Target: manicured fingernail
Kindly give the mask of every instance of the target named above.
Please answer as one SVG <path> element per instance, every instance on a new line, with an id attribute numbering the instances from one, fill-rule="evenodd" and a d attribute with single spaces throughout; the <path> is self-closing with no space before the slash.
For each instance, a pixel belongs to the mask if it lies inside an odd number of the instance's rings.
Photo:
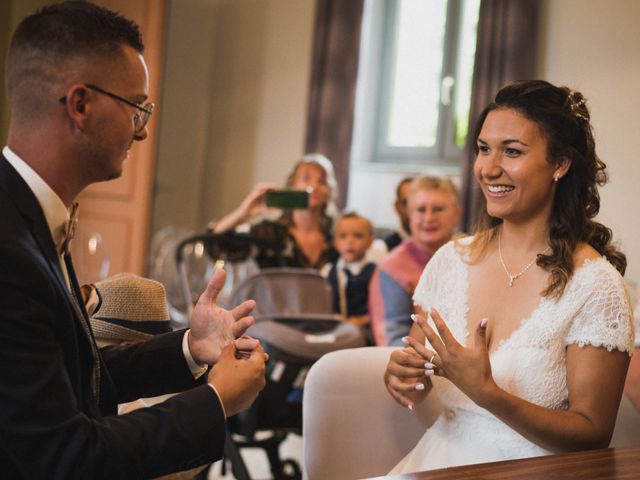
<path id="1" fill-rule="evenodd" d="M 434 364 L 429 362 L 426 362 L 424 365 L 426 369 L 431 370 L 435 369 L 434 368 Z"/>
<path id="2" fill-rule="evenodd" d="M 480 326 L 481 328 L 485 328 L 488 322 L 488 320 L 487 318 L 483 318 L 480 322 Z"/>
<path id="3" fill-rule="evenodd" d="M 421 383 L 417 383 L 414 390 L 421 391 L 425 389 L 425 385 Z"/>
<path id="4" fill-rule="evenodd" d="M 434 370 L 430 369 L 426 369 L 428 370 L 425 370 L 425 376 L 430 376 L 434 375 Z"/>
<path id="5" fill-rule="evenodd" d="M 417 322 L 418 320 L 418 316 L 415 314 L 411 314 L 410 319 L 411 317 L 412 321 Z"/>
<path id="6" fill-rule="evenodd" d="M 402 337 L 401 340 L 403 344 L 407 345 L 411 342 L 409 342 L 409 339 L 406 335 L 405 337 Z"/>
<path id="7" fill-rule="evenodd" d="M 413 404 L 412 406 L 411 404 L 407 406 L 408 409 L 412 411 L 414 410 Z"/>

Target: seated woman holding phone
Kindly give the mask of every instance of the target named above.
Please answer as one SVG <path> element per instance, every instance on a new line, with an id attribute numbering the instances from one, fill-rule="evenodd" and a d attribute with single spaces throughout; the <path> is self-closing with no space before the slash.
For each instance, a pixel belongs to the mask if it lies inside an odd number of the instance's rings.
<path id="1" fill-rule="evenodd" d="M 320 269 L 327 263 L 337 260 L 337 253 L 332 244 L 331 231 L 334 216 L 337 212 L 334 201 L 337 196 L 337 184 L 331 162 L 322 154 L 307 154 L 298 161 L 287 178 L 284 190 L 279 190 L 274 184 L 258 184 L 237 208 L 216 222 L 209 225 L 209 229 L 216 233 L 225 233 L 266 213 L 271 209 L 276 208 L 283 210 L 281 216 L 276 220 L 264 220 L 251 226 L 249 234 L 269 243 L 272 247 L 258 246 L 255 258 L 260 268 L 282 266 Z"/>

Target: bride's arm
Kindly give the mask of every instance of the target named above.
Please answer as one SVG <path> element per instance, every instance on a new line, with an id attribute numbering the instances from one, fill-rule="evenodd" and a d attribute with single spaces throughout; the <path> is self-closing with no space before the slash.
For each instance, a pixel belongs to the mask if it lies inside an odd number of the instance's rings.
<path id="1" fill-rule="evenodd" d="M 514 429 L 533 442 L 549 450 L 556 452 L 601 448 L 606 448 L 609 444 L 613 431 L 630 357 L 627 353 L 616 350 L 609 352 L 605 349 L 588 346 L 582 347 L 574 344 L 567 347 L 566 359 L 567 385 L 569 396 L 569 408 L 565 411 L 546 408 L 530 403 L 499 389 L 489 396 L 483 399 L 488 410 Z"/>
<path id="2" fill-rule="evenodd" d="M 437 353 L 434 374 L 447 378 L 477 404 L 486 409 L 529 440 L 549 450 L 558 452 L 608 447 L 613 430 L 629 361 L 629 354 L 616 350 L 610 352 L 603 348 L 583 347 L 573 344 L 567 347 L 566 364 L 569 405 L 568 410 L 559 410 L 539 406 L 509 393 L 497 386 L 492 376 L 485 338 L 486 322 L 479 323 L 472 346 L 464 347 L 457 342 L 438 313 L 434 309 L 431 315 L 439 334 L 428 325 L 424 318 L 418 317 L 417 323 Z M 411 341 L 411 346 L 424 358 L 430 354 L 422 342 Z"/>

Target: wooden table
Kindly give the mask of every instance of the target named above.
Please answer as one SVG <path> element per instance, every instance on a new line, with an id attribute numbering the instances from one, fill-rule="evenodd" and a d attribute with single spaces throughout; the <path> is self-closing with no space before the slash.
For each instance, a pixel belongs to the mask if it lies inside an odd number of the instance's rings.
<path id="1" fill-rule="evenodd" d="M 378 477 L 378 479 L 413 480 L 451 480 L 455 479 L 466 480 L 472 479 L 479 480 L 530 479 L 555 480 L 620 480 L 624 479 L 635 480 L 640 479 L 640 447 L 628 448 L 604 449 L 524 459 L 454 467 L 389 477 Z"/>

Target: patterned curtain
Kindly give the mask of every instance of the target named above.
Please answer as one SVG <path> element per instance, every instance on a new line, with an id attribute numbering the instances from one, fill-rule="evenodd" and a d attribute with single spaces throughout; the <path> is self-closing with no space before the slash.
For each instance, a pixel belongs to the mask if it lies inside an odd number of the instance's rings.
<path id="1" fill-rule="evenodd" d="M 464 160 L 462 182 L 462 203 L 463 209 L 462 230 L 471 232 L 478 214 L 485 207 L 484 198 L 473 176 L 472 168 L 475 157 L 473 132 L 475 127 L 475 121 L 485 106 L 493 100 L 498 90 L 504 85 L 513 81 L 531 79 L 535 72 L 539 6 L 539 0 L 482 0 L 480 8 L 476 53 L 471 100 L 469 132 Z"/>
<path id="2" fill-rule="evenodd" d="M 310 93 L 309 98 L 305 149 L 306 153 L 316 152 L 324 154 L 332 161 L 336 173 L 339 189 L 338 207 L 344 208 L 347 193 L 356 84 L 359 54 L 361 24 L 364 0 L 317 0 Z"/>

